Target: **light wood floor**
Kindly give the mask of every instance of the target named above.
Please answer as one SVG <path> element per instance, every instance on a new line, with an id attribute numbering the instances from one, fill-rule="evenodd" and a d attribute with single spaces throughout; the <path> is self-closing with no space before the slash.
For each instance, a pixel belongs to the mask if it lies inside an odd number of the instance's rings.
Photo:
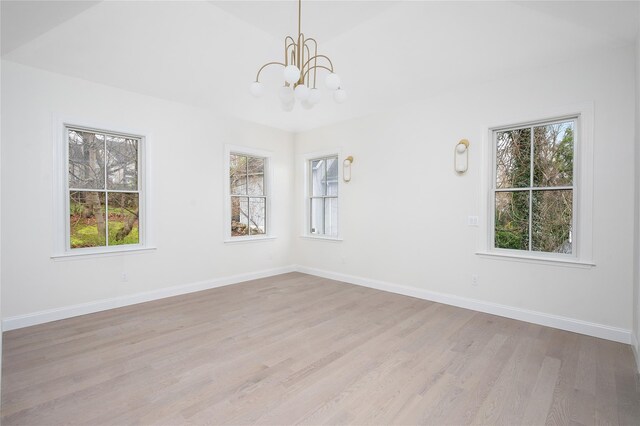
<path id="1" fill-rule="evenodd" d="M 2 387 L 2 424 L 48 425 L 63 424 L 344 424 L 584 424 L 615 424 L 640 425 L 640 395 L 630 346 L 297 273 L 293 273 L 4 333 L 4 349 Z"/>

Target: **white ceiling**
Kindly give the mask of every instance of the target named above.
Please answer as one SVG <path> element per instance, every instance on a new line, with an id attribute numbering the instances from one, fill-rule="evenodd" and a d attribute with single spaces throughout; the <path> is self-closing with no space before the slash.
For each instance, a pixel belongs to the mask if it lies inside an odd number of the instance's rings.
<path id="1" fill-rule="evenodd" d="M 633 43 L 638 29 L 638 2 L 497 2 L 303 1 L 303 32 L 318 39 L 320 52 L 331 56 L 350 99 L 339 106 L 327 97 L 310 112 L 298 108 L 292 113 L 281 112 L 275 95 L 255 100 L 248 93 L 248 85 L 263 62 L 281 59 L 284 35 L 296 33 L 297 3 L 289 1 L 189 1 L 15 2 L 2 0 L 2 51 L 4 59 L 145 94 L 198 106 L 287 130 L 300 131 L 382 110 L 391 106 L 440 93 L 458 86 L 480 82 L 543 65 L 547 66 L 598 50 L 614 48 Z M 281 82 L 280 70 L 268 69 L 261 80 L 274 92 Z"/>
<path id="2" fill-rule="evenodd" d="M 306 36 L 315 38 L 324 43 L 350 30 L 361 23 L 383 12 L 398 2 L 373 0 L 342 1 L 330 0 L 304 1 L 302 9 L 302 31 Z M 209 1 L 213 4 L 243 21 L 265 31 L 280 41 L 287 34 L 295 35 L 297 31 L 298 13 L 297 0 L 264 1 Z"/>
<path id="3" fill-rule="evenodd" d="M 1 46 L 1 51 L 3 55 L 41 35 L 87 9 L 99 3 L 99 1 L 2 1 L 1 8 L 2 15 L 0 24 L 2 29 Z"/>

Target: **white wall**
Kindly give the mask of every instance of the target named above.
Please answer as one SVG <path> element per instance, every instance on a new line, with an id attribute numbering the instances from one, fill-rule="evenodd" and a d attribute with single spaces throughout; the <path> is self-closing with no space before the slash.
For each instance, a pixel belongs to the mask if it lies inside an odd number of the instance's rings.
<path id="1" fill-rule="evenodd" d="M 585 321 L 625 330 L 633 328 L 634 185 L 625 184 L 634 180 L 634 117 L 635 51 L 630 47 L 471 87 L 371 116 L 296 135 L 213 114 L 208 111 L 140 95 L 3 61 L 2 66 L 2 314 L 7 318 L 186 284 L 295 264 Z M 585 269 L 486 259 L 473 254 L 478 250 L 479 228 L 466 227 L 467 215 L 480 215 L 481 146 L 485 124 L 510 123 L 514 117 L 542 118 L 549 108 L 592 101 L 595 108 L 593 246 L 595 268 Z M 52 261 L 53 219 L 53 139 L 55 114 L 105 122 L 115 127 L 148 129 L 152 150 L 152 189 L 156 252 L 67 261 Z M 273 212 L 276 241 L 228 245 L 222 244 L 223 143 L 251 146 L 274 151 L 274 193 Z M 301 154 L 334 147 L 355 158 L 352 183 L 342 186 L 342 243 L 298 239 L 302 226 Z M 461 137 L 471 140 L 469 173 L 458 177 L 452 170 L 453 147 Z M 479 275 L 479 287 L 471 286 L 471 274 Z M 123 271 L 129 276 L 129 282 L 120 282 Z"/>
<path id="2" fill-rule="evenodd" d="M 479 86 L 464 87 L 442 96 L 398 107 L 391 112 L 354 120 L 300 134 L 296 139 L 296 159 L 308 152 L 339 147 L 344 155 L 354 155 L 352 183 L 342 185 L 341 216 L 344 241 L 337 243 L 296 238 L 294 256 L 296 264 L 323 270 L 570 318 L 625 330 L 632 329 L 632 295 L 634 204 L 634 127 L 634 66 L 634 49 L 629 47 L 549 67 Z M 486 125 L 513 124 L 513 119 L 547 118 L 549 109 L 593 101 L 595 113 L 594 165 L 593 259 L 597 266 L 587 269 L 481 258 L 474 253 L 479 249 L 479 228 L 467 227 L 467 215 L 477 215 L 484 221 L 487 213 L 479 210 L 481 181 L 482 143 Z M 462 137 L 470 140 L 470 166 L 467 175 L 457 176 L 453 171 L 453 148 Z M 302 217 L 302 186 L 296 188 L 298 220 Z M 302 162 L 297 160 L 296 183 L 302 182 Z M 472 273 L 479 276 L 479 286 L 471 286 Z"/>
<path id="3" fill-rule="evenodd" d="M 640 373 L 640 266 L 640 31 L 636 38 L 635 87 L 635 154 L 634 158 L 635 162 L 635 212 L 634 221 L 635 225 L 634 240 L 634 278 L 633 282 L 634 286 L 633 303 L 633 330 L 634 340 L 633 344 L 638 370 Z M 638 17 L 640 21 L 640 13 Z"/>
<path id="4" fill-rule="evenodd" d="M 292 135 L 286 132 L 212 114 L 207 111 L 2 61 L 2 313 L 6 318 L 224 277 L 281 267 L 289 264 L 290 228 L 292 197 Z M 53 222 L 53 159 L 54 114 L 101 122 L 113 130 L 134 128 L 148 131 L 151 156 L 151 190 L 156 250 L 149 253 L 64 261 L 51 259 L 55 228 Z M 273 227 L 277 240 L 237 244 L 223 244 L 223 155 L 225 142 L 273 151 Z M 122 272 L 128 274 L 128 282 L 121 282 Z"/>
<path id="5" fill-rule="evenodd" d="M 2 374 L 1 376 L 2 366 L 2 360 L 3 354 L 2 350 L 3 346 L 3 335 L 2 314 L 2 296 L 1 298 L 2 290 L 2 248 L 0 243 L 0 394 L 1 396 Z M 1 156 L 2 148 L 2 135 L 0 131 L 0 189 L 2 182 L 2 154 Z M 0 101 L 0 130 L 2 127 L 2 106 Z M 2 202 L 0 196 L 0 224 L 2 223 L 1 217 L 2 207 Z M 2 88 L 0 83 L 0 99 L 2 99 Z M 2 77 L 2 68 L 0 65 L 0 82 Z M 2 240 L 2 230 L 0 225 L 0 241 Z M 0 7 L 0 22 L 2 13 Z M 1 409 L 1 401 L 0 399 L 0 411 Z"/>

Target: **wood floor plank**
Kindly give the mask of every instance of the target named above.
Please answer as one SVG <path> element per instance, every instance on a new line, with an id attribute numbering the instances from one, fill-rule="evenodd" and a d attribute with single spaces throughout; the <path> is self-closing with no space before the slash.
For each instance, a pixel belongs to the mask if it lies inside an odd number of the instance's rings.
<path id="1" fill-rule="evenodd" d="M 256 424 L 426 424 L 449 425 L 474 424 L 605 424 L 640 425 L 640 389 L 630 346 L 463 309 L 297 273 L 292 273 L 6 332 L 3 337 L 2 425 Z"/>
<path id="2" fill-rule="evenodd" d="M 552 402 L 554 391 L 558 378 L 561 362 L 560 360 L 550 357 L 545 357 L 541 367 L 522 419 L 521 423 L 527 425 L 540 425 L 545 423 Z"/>

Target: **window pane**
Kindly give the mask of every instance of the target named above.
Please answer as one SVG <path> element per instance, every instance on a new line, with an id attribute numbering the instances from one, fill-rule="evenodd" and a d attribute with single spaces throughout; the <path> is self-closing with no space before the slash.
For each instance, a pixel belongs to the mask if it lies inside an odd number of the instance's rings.
<path id="1" fill-rule="evenodd" d="M 236 195 L 247 195 L 247 157 L 233 154 L 230 154 L 230 178 L 231 194 Z"/>
<path id="2" fill-rule="evenodd" d="M 515 188 L 528 187 L 530 184 L 530 171 L 531 167 L 530 160 L 530 142 L 531 132 L 530 128 L 525 128 L 500 132 L 496 133 L 496 141 L 497 145 L 496 154 L 496 188 Z"/>
<path id="3" fill-rule="evenodd" d="M 541 187 L 566 186 L 571 186 L 573 182 L 574 126 L 573 120 L 568 122 L 558 123 L 534 128 L 534 186 Z"/>
<path id="4" fill-rule="evenodd" d="M 108 209 L 109 239 L 109 245 L 139 244 L 139 195 L 136 193 L 112 193 L 107 193 Z"/>
<path id="5" fill-rule="evenodd" d="M 68 131 L 69 153 L 69 187 L 76 189 L 104 189 L 105 168 L 104 151 L 104 136 L 90 132 L 86 132 L 71 130 Z"/>
<path id="6" fill-rule="evenodd" d="M 326 195 L 326 176 L 325 159 L 321 159 L 317 160 L 311 160 L 311 196 L 322 196 Z"/>
<path id="7" fill-rule="evenodd" d="M 331 158 L 327 158 L 326 163 L 327 161 L 327 195 L 334 196 L 338 196 L 338 160 L 336 156 Z"/>
<path id="8" fill-rule="evenodd" d="M 248 195 L 264 195 L 264 158 L 248 157 Z"/>
<path id="9" fill-rule="evenodd" d="M 231 236 L 241 236 L 248 235 L 249 230 L 248 226 L 249 220 L 249 213 L 248 198 L 244 197 L 231 197 Z"/>
<path id="10" fill-rule="evenodd" d="M 495 248 L 501 248 L 523 250 L 529 250 L 529 191 L 519 191 L 517 192 L 496 192 L 495 196 Z"/>
<path id="11" fill-rule="evenodd" d="M 533 191 L 532 208 L 532 250 L 544 252 L 563 253 L 572 253 L 572 226 L 573 194 L 573 190 L 561 190 L 557 191 Z"/>
<path id="12" fill-rule="evenodd" d="M 266 203 L 264 198 L 249 198 L 249 215 L 250 231 L 250 235 L 254 235 L 265 234 L 266 230 Z"/>
<path id="13" fill-rule="evenodd" d="M 338 223 L 337 219 L 338 207 L 338 198 L 325 198 L 324 208 L 325 214 L 325 235 L 337 237 L 338 233 Z"/>
<path id="14" fill-rule="evenodd" d="M 108 189 L 138 191 L 138 140 L 119 137 L 107 136 L 106 142 L 107 154 L 107 180 Z"/>
<path id="15" fill-rule="evenodd" d="M 310 233 L 320 235 L 324 234 L 324 205 L 323 198 L 312 198 L 310 201 Z"/>
<path id="16" fill-rule="evenodd" d="M 106 245 L 105 206 L 105 194 L 102 192 L 72 191 L 70 194 L 70 248 L 97 247 Z"/>

